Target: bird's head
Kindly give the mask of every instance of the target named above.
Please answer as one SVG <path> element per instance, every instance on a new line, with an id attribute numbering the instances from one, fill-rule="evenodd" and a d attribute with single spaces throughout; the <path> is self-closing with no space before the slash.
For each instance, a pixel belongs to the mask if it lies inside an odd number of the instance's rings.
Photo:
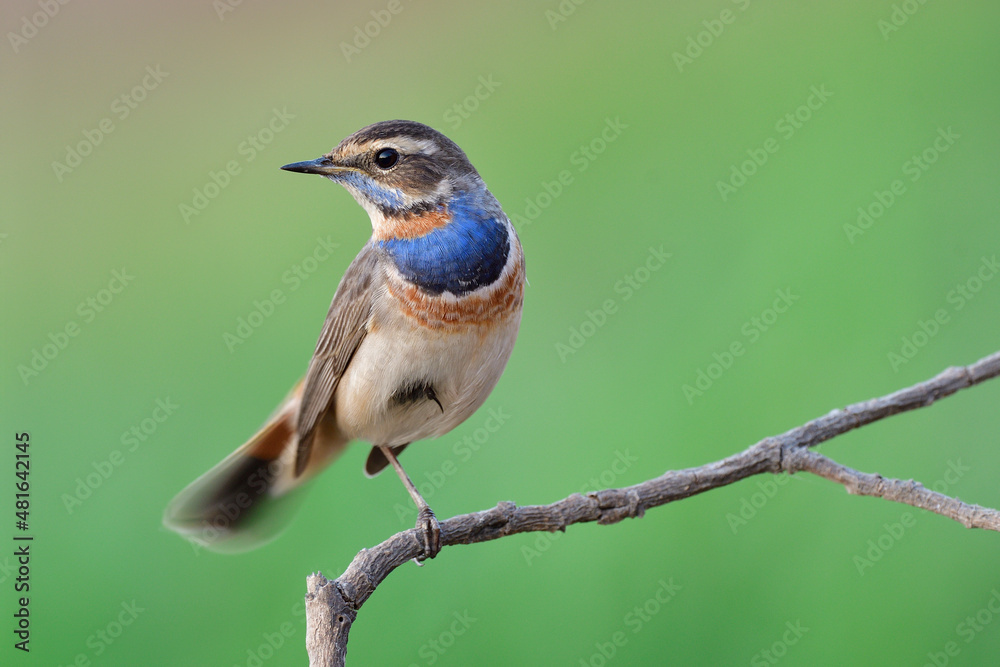
<path id="1" fill-rule="evenodd" d="M 330 152 L 317 159 L 285 165 L 282 169 L 302 173 L 319 174 L 343 185 L 370 215 L 376 237 L 400 236 L 400 223 L 406 220 L 426 219 L 417 228 L 434 223 L 433 219 L 447 215 L 447 205 L 455 194 L 486 187 L 463 151 L 454 142 L 430 127 L 413 121 L 394 120 L 377 123 L 364 128 L 347 137 Z M 438 220 L 439 225 L 447 220 Z"/>

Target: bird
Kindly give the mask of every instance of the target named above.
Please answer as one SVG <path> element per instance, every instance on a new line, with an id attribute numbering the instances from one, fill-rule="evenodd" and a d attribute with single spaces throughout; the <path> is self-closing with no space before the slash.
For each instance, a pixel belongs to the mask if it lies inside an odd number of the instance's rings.
<path id="1" fill-rule="evenodd" d="M 220 552 L 243 552 L 273 540 L 288 523 L 301 487 L 334 461 L 353 440 L 372 445 L 363 470 L 370 478 L 392 465 L 418 510 L 417 527 L 424 561 L 440 552 L 440 523 L 399 462 L 398 455 L 412 442 L 444 435 L 466 420 L 486 401 L 508 364 L 520 326 L 526 280 L 524 252 L 513 224 L 461 148 L 437 130 L 415 121 L 394 120 L 375 123 L 354 132 L 321 158 L 281 166 L 285 171 L 320 175 L 344 187 L 370 216 L 372 235 L 345 272 L 335 292 L 306 372 L 260 429 L 248 441 L 180 492 L 166 507 L 163 523 L 196 545 Z"/>

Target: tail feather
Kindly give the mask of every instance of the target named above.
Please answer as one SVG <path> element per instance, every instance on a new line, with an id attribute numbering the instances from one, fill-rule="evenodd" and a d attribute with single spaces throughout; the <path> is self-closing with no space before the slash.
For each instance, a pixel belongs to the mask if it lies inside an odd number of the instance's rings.
<path id="1" fill-rule="evenodd" d="M 365 473 L 367 477 L 372 478 L 378 475 L 385 468 L 389 465 L 389 461 L 379 447 L 372 447 L 365 464 Z M 398 456 L 409 444 L 407 444 L 391 447 L 392 452 Z"/>
<path id="2" fill-rule="evenodd" d="M 277 537 L 287 525 L 303 496 L 300 487 L 343 450 L 347 442 L 330 428 L 320 429 L 314 453 L 305 472 L 300 476 L 295 476 L 294 459 L 297 442 L 295 426 L 301 394 L 300 382 L 262 428 L 252 438 L 183 490 L 169 504 L 164 515 L 164 524 L 199 545 L 218 552 L 235 553 L 259 547 Z"/>

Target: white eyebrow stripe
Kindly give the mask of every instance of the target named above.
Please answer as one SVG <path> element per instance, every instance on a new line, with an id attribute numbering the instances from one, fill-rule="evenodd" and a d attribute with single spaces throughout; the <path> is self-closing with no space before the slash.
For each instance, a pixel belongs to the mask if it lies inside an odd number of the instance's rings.
<path id="1" fill-rule="evenodd" d="M 396 137 L 386 140 L 386 144 L 394 147 L 404 153 L 412 154 L 419 153 L 425 155 L 432 155 L 438 152 L 438 147 L 435 141 L 427 140 L 419 140 L 403 137 Z"/>

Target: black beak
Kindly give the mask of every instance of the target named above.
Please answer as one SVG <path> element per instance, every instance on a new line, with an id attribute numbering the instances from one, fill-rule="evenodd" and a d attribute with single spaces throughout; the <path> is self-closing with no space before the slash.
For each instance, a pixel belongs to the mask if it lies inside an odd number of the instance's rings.
<path id="1" fill-rule="evenodd" d="M 295 172 L 309 174 L 315 174 L 327 176 L 341 172 L 346 169 L 336 164 L 329 158 L 325 156 L 314 160 L 299 162 L 284 165 L 280 169 Z"/>

